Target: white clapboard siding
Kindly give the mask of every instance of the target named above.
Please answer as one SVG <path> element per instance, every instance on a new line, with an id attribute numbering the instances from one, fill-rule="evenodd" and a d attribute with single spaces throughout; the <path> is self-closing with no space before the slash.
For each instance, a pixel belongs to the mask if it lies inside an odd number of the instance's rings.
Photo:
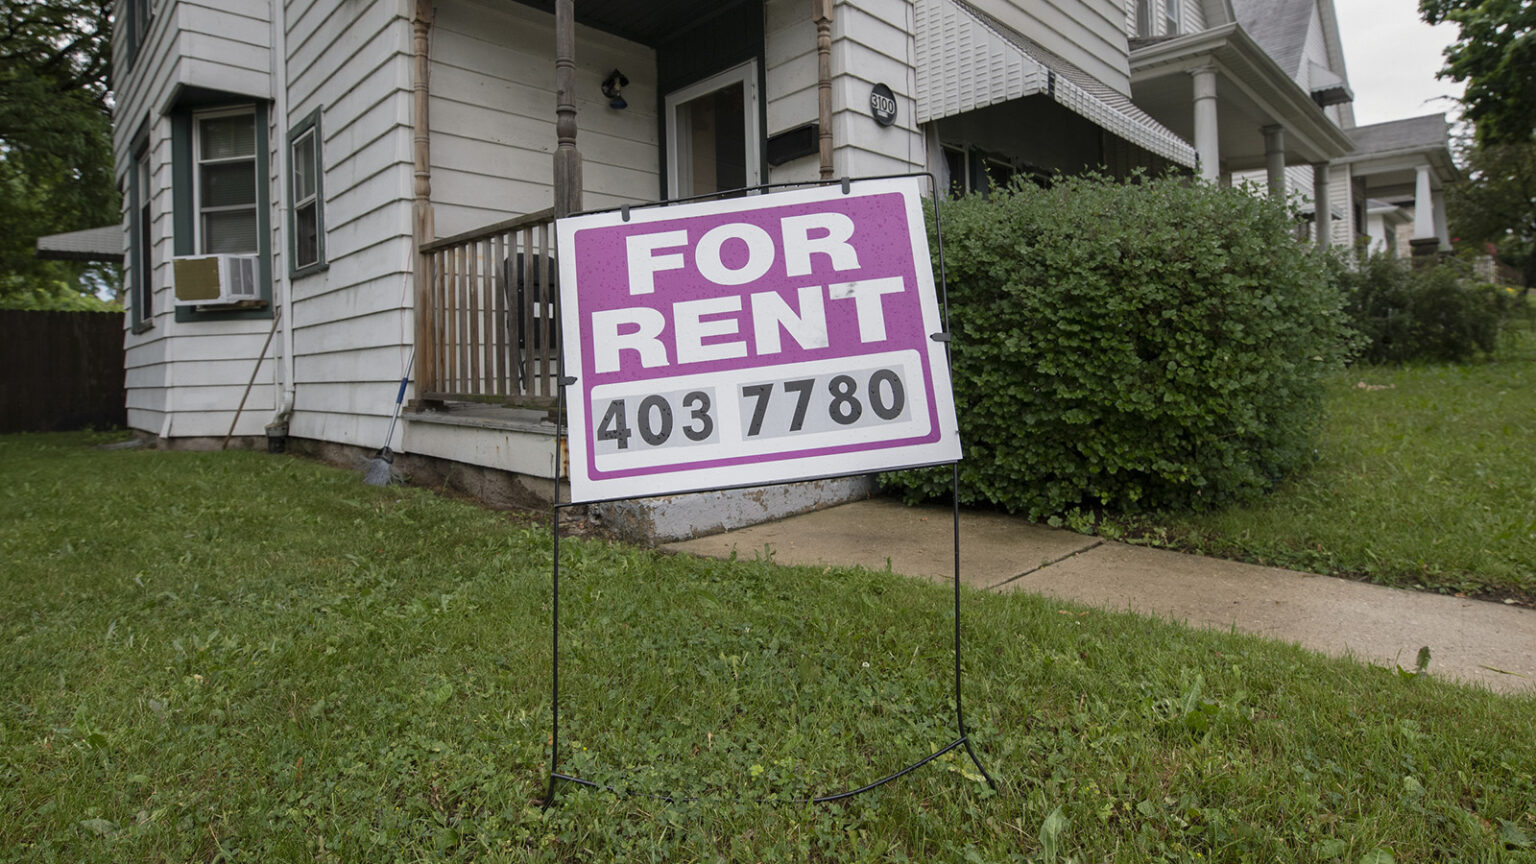
<path id="1" fill-rule="evenodd" d="M 307 354 L 297 358 L 297 377 L 301 380 L 314 383 L 345 383 L 387 375 L 393 375 L 396 381 L 406 369 L 406 364 L 409 359 L 409 348 L 405 346 L 385 346 L 366 349 L 352 349 L 338 352 Z"/>
<path id="2" fill-rule="evenodd" d="M 817 32 L 808 4 L 800 0 L 766 0 L 764 7 L 765 23 L 765 61 L 767 134 L 772 135 L 819 120 Z M 768 182 L 791 182 L 813 180 L 819 177 L 820 157 L 814 153 L 770 168 Z"/>
<path id="3" fill-rule="evenodd" d="M 245 0 L 217 3 L 183 0 L 167 7 L 162 3 L 159 16 L 170 17 L 176 32 L 171 49 L 177 59 L 171 75 L 176 84 L 209 88 L 260 98 L 269 98 L 271 93 L 270 3 Z M 164 108 L 162 103 L 150 107 Z"/>
<path id="4" fill-rule="evenodd" d="M 1332 224 L 1332 244 L 1339 246 L 1348 246 L 1353 244 L 1355 236 L 1354 213 L 1354 189 L 1352 184 L 1350 167 L 1346 165 L 1334 165 L 1329 172 L 1331 208 L 1341 217 Z"/>
<path id="5" fill-rule="evenodd" d="M 288 4 L 288 97 L 290 121 L 299 121 L 319 108 L 322 145 L 326 270 L 293 281 L 295 402 L 289 435 L 375 448 L 374 420 L 389 416 L 401 370 L 400 360 L 370 362 L 380 356 L 398 358 L 408 353 L 413 336 L 412 241 L 413 159 L 411 113 L 412 29 L 404 4 L 297 0 Z M 355 390 L 358 396 L 338 398 L 344 390 Z M 385 401 L 370 397 L 388 389 Z"/>
<path id="6" fill-rule="evenodd" d="M 553 16 L 520 4 L 464 0 L 439 6 L 434 22 L 431 113 L 433 193 L 437 234 L 450 235 L 551 206 L 553 195 L 554 107 Z M 583 27 L 577 27 L 578 146 L 582 151 L 586 207 L 653 200 L 659 191 L 654 51 L 646 47 Z M 600 96 L 600 82 L 614 68 L 622 69 L 631 82 L 624 92 L 629 108 L 613 111 Z"/>
<path id="7" fill-rule="evenodd" d="M 392 273 L 370 280 L 359 279 L 342 290 L 330 290 L 305 297 L 302 303 L 296 303 L 294 322 L 295 328 L 302 330 L 327 325 L 344 324 L 352 320 L 371 316 L 386 315 L 392 321 L 401 316 L 410 317 L 410 310 L 402 308 L 409 305 L 411 279 L 404 273 Z M 326 349 L 322 346 L 305 343 L 303 356 Z M 398 328 L 395 337 L 391 342 L 398 341 Z M 313 333 L 307 333 L 305 338 L 313 338 Z"/>
<path id="8" fill-rule="evenodd" d="M 968 0 L 977 8 L 991 15 L 1018 32 L 1024 34 L 1088 73 L 1098 81 L 1129 97 L 1129 67 L 1125 7 L 1116 0 Z M 1156 12 L 1160 13 L 1160 0 L 1154 0 Z"/>
<path id="9" fill-rule="evenodd" d="M 163 423 L 169 342 L 166 337 L 173 299 L 169 288 L 171 239 L 170 144 L 167 134 L 170 122 L 162 117 L 149 124 L 151 178 L 149 191 L 151 248 L 147 251 L 153 271 L 152 313 L 148 318 L 153 327 L 140 333 L 132 332 L 132 315 L 125 315 L 125 397 L 130 428 L 158 431 Z M 137 302 L 137 275 L 125 264 L 126 301 L 130 305 Z M 125 250 L 131 238 L 130 203 L 126 194 L 122 201 Z M 135 165 L 130 153 L 127 165 Z"/>
<path id="10" fill-rule="evenodd" d="M 217 429 L 206 434 L 224 434 L 272 323 L 270 319 L 176 323 L 170 266 L 173 248 L 171 125 L 167 113 L 181 88 L 198 87 L 266 101 L 271 98 L 271 4 L 265 0 L 220 0 L 216 3 L 186 1 L 154 4 L 155 17 L 131 65 L 127 61 L 124 3 L 115 8 L 114 73 L 116 105 L 113 144 L 118 176 L 124 185 L 135 167 L 134 148 L 147 128 L 151 175 L 149 191 L 151 247 L 146 251 L 153 268 L 153 309 L 147 330 L 125 333 L 125 398 L 130 426 L 156 433 L 205 434 L 188 430 Z M 258 434 L 271 410 L 274 363 L 270 358 L 261 369 L 237 434 Z M 132 215 L 125 200 L 123 215 L 125 238 L 131 240 Z M 270 117 L 269 143 L 276 147 L 282 127 Z M 275 343 L 266 356 L 275 356 Z"/>
<path id="11" fill-rule="evenodd" d="M 364 344 L 373 347 L 407 344 L 401 338 L 409 339 L 414 319 L 409 310 L 387 310 L 339 320 L 323 321 L 302 328 L 294 335 L 297 342 L 301 336 L 305 347 L 304 356 L 312 356 L 364 349 Z M 370 334 L 366 340 L 358 339 L 359 331 Z M 300 380 L 300 390 L 309 383 Z M 360 379 L 360 383 L 365 383 L 367 379 Z"/>
<path id="12" fill-rule="evenodd" d="M 1209 25 L 1206 19 L 1204 4 L 1199 0 L 1181 0 L 1182 8 L 1182 33 L 1195 33 L 1207 29 Z"/>
<path id="13" fill-rule="evenodd" d="M 923 170 L 926 161 L 924 143 L 916 124 L 916 49 L 913 41 L 914 11 L 910 0 L 854 0 L 837 6 L 833 29 L 832 72 L 834 167 L 839 176 L 870 176 Z M 874 121 L 868 100 L 873 85 L 885 83 L 897 99 L 898 113 L 895 125 L 883 128 Z"/>
<path id="14" fill-rule="evenodd" d="M 378 446 L 384 442 L 365 440 L 361 433 L 363 417 L 375 417 L 387 420 L 393 409 L 399 385 L 400 367 L 394 364 L 381 364 L 380 368 L 366 372 L 370 376 L 388 380 L 331 382 L 306 382 L 296 395 L 296 417 L 306 417 L 306 424 L 318 423 L 318 415 L 329 415 L 325 418 L 331 432 L 327 440 L 366 445 Z M 349 424 L 354 431 L 342 432 Z M 303 434 L 307 438 L 318 437 L 311 434 Z"/>
<path id="15" fill-rule="evenodd" d="M 1181 16 L 1178 33 L 1183 34 L 1200 32 L 1212 25 L 1207 19 L 1203 0 L 1178 0 Z M 1164 14 L 1166 0 L 1140 0 L 1151 4 L 1153 31 L 1150 35 L 1178 35 L 1168 32 L 1165 28 L 1166 23 Z M 1138 0 L 1124 0 L 1125 18 L 1125 32 L 1128 37 L 1137 37 L 1137 10 Z"/>

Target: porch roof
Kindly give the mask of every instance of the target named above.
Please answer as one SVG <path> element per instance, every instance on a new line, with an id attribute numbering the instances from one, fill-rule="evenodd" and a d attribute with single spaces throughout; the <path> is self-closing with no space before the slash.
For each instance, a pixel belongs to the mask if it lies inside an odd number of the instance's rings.
<path id="1" fill-rule="evenodd" d="M 641 44 L 653 46 L 732 7 L 736 3 L 717 0 L 650 0 L 642 5 L 630 0 L 581 0 L 573 5 L 576 22 Z M 553 14 L 555 7 L 555 0 L 515 0 L 525 5 Z"/>
<path id="2" fill-rule="evenodd" d="M 1460 174 L 1449 147 L 1449 126 L 1442 113 L 1379 123 L 1348 130 L 1356 146 L 1356 151 L 1340 162 L 1351 166 L 1352 175 L 1363 179 L 1369 196 L 1400 202 L 1414 197 L 1417 167 L 1426 164 L 1431 168 L 1432 186 L 1437 189 L 1460 178 Z"/>
<path id="3" fill-rule="evenodd" d="M 1218 119 L 1222 166 L 1225 172 L 1265 168 L 1264 126 L 1278 125 L 1284 129 L 1287 164 L 1327 162 L 1340 158 L 1354 149 L 1350 137 L 1331 120 L 1313 98 L 1287 74 L 1239 24 L 1228 24 L 1212 29 L 1165 39 L 1133 41 L 1130 57 L 1133 98 L 1151 114 L 1178 132 L 1193 131 L 1193 94 L 1189 73 L 1200 68 L 1213 68 L 1217 74 Z"/>
<path id="4" fill-rule="evenodd" d="M 37 237 L 35 256 L 41 259 L 54 260 L 122 262 L 124 256 L 123 243 L 124 238 L 121 226 L 112 225 Z"/>
<path id="5" fill-rule="evenodd" d="M 1129 98 L 1107 86 L 1082 69 L 961 0 L 918 0 L 916 7 L 917 90 L 916 122 L 922 123 L 1041 93 L 1100 127 L 1148 151 L 1185 166 L 1195 165 L 1195 149 L 1133 104 Z"/>

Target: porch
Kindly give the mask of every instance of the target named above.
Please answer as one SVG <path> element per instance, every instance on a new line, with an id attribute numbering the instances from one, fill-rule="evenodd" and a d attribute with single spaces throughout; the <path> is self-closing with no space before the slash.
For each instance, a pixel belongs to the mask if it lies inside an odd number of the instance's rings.
<path id="1" fill-rule="evenodd" d="M 570 213 L 831 174 L 830 125 L 813 148 L 768 160 L 773 130 L 817 125 L 818 110 L 830 110 L 830 85 L 824 103 L 818 94 L 817 37 L 830 35 L 830 2 L 814 4 L 824 17 L 807 16 L 804 0 L 673 0 L 639 9 L 621 2 L 493 2 L 489 0 L 418 2 L 415 16 L 414 397 L 404 419 L 403 452 L 435 462 L 429 473 L 474 485 L 511 484 L 515 499 L 553 501 L 564 492 L 553 484 L 566 470 L 559 403 L 560 345 L 555 219 Z M 632 540 L 670 539 L 733 528 L 869 494 L 871 481 L 857 478 L 759 490 L 737 490 L 592 506 L 587 517 Z"/>
<path id="2" fill-rule="evenodd" d="M 453 413 L 468 404 L 540 411 L 552 418 L 558 395 L 559 334 L 554 220 L 569 213 L 831 174 L 830 122 L 821 122 L 815 148 L 768 160 L 773 128 L 813 126 L 831 110 L 829 71 L 816 65 L 830 38 L 831 2 L 817 2 L 809 16 L 802 0 L 677 0 L 637 7 L 614 0 L 495 2 L 491 0 L 446 0 L 415 5 L 414 111 L 415 137 L 415 410 Z"/>

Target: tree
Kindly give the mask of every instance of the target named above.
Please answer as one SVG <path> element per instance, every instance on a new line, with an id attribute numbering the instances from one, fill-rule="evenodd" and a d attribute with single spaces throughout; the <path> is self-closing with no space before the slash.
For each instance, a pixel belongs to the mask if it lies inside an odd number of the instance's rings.
<path id="1" fill-rule="evenodd" d="M 116 281 L 112 268 L 37 260 L 34 253 L 37 236 L 110 224 L 119 220 L 119 195 L 113 180 L 109 80 L 112 0 L 0 0 L 0 304 L 72 303 L 70 296 L 89 298 L 102 284 Z"/>
<path id="2" fill-rule="evenodd" d="M 1498 144 L 1476 141 L 1463 152 L 1465 178 L 1449 187 L 1447 198 L 1448 217 L 1463 241 L 1494 244 L 1498 259 L 1521 271 L 1528 289 L 1536 285 L 1536 140 L 1528 136 L 1523 142 Z"/>
<path id="3" fill-rule="evenodd" d="M 1466 119 L 1475 124 L 1480 141 L 1493 144 L 1526 142 L 1536 133 L 1536 53 L 1536 4 L 1528 0 L 1419 0 L 1421 18 L 1433 25 L 1449 21 L 1459 26 L 1459 37 L 1445 52 L 1446 64 L 1438 76 L 1467 84 L 1463 101 Z"/>

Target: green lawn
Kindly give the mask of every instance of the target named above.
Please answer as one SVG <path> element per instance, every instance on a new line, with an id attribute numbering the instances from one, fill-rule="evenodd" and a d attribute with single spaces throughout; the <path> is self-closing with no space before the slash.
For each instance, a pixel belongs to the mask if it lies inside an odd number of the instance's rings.
<path id="1" fill-rule="evenodd" d="M 789 800 L 860 785 L 950 740 L 949 589 L 877 571 L 783 568 L 765 562 L 692 560 L 588 540 L 564 545 L 562 699 L 570 770 L 630 789 L 700 796 L 680 804 L 569 789 L 554 810 L 541 810 L 549 724 L 549 532 L 418 489 L 364 487 L 358 475 L 283 456 L 93 450 L 91 435 L 0 437 L 0 860 L 9 861 L 1167 861 L 1536 861 L 1536 699 L 1498 697 L 1436 680 L 1331 659 L 1245 636 L 1205 632 L 1018 595 L 966 595 L 967 704 L 977 748 L 1001 783 L 993 794 L 960 759 L 944 759 L 848 804 L 814 807 Z"/>
<path id="2" fill-rule="evenodd" d="M 1255 505 L 1205 514 L 1163 514 L 1110 521 L 1098 529 L 1174 548 L 1386 583 L 1536 604 L 1536 334 L 1526 327 L 1514 332 L 1496 359 L 1465 364 L 1351 368 L 1333 379 L 1318 464 Z"/>

